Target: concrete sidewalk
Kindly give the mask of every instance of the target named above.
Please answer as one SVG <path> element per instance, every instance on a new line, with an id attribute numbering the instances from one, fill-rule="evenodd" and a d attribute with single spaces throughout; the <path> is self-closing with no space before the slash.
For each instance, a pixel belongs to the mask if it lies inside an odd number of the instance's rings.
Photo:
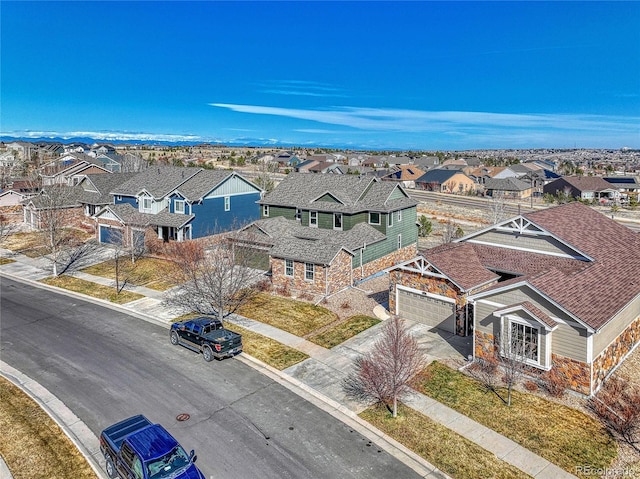
<path id="1" fill-rule="evenodd" d="M 341 381 L 351 370 L 354 358 L 368 350 L 380 328 L 380 324 L 330 350 L 326 349 L 299 337 L 266 324 L 232 314 L 226 320 L 308 354 L 310 358 L 283 371 L 278 371 L 263 364 L 258 365 L 280 379 L 296 386 L 292 390 L 305 391 L 314 398 L 320 398 L 344 420 L 346 416 L 352 421 L 358 422 L 357 413 L 363 409 L 362 405 L 347 399 L 342 390 Z M 424 395 L 414 391 L 404 402 L 409 406 L 496 455 L 500 459 L 516 467 L 532 477 L 561 479 L 575 477 L 546 460 L 490 429 Z M 80 295 L 88 300 L 132 313 L 136 316 L 166 326 L 179 314 L 162 305 L 162 292 L 140 287 L 126 288 L 146 297 L 123 305 L 118 305 Z M 49 276 L 47 260 L 36 260 L 0 249 L 0 255 L 13 259 L 17 262 L 0 266 L 0 275 L 33 281 Z M 421 341 L 434 345 L 426 351 L 436 351 L 439 357 L 455 357 L 466 358 L 464 342 L 469 340 L 453 336 L 445 340 L 419 324 L 412 324 L 411 328 Z M 396 450 L 395 456 L 411 465 L 425 477 L 448 477 L 433 466 L 377 430 L 377 438 Z M 77 277 L 100 284 L 113 286 L 113 281 L 83 273 L 75 273 Z M 247 363 L 260 364 L 255 359 Z"/>

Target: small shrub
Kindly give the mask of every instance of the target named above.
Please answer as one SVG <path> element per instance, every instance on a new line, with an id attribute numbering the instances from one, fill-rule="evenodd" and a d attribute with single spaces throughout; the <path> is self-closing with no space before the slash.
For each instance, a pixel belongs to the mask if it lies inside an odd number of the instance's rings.
<path id="1" fill-rule="evenodd" d="M 290 297 L 291 295 L 291 293 L 288 286 L 285 285 L 278 288 L 277 289 L 277 294 L 284 297 Z"/>
<path id="2" fill-rule="evenodd" d="M 538 389 L 538 385 L 535 381 L 529 380 L 528 380 L 524 382 L 524 387 L 527 391 L 532 392 L 536 392 L 539 388 Z"/>
<path id="3" fill-rule="evenodd" d="M 314 296 L 307 292 L 302 292 L 299 296 L 299 300 L 312 301 Z"/>
<path id="4" fill-rule="evenodd" d="M 545 372 L 542 376 L 543 386 L 547 393 L 553 397 L 559 398 L 564 396 L 565 390 L 568 386 L 568 381 L 564 375 L 555 368 L 553 368 L 549 371 Z"/>
<path id="5" fill-rule="evenodd" d="M 349 309 L 350 307 L 350 305 L 348 301 L 344 301 L 341 305 L 341 309 Z"/>
<path id="6" fill-rule="evenodd" d="M 260 292 L 268 292 L 272 290 L 272 284 L 269 280 L 265 279 L 264 279 L 255 284 L 255 289 Z"/>

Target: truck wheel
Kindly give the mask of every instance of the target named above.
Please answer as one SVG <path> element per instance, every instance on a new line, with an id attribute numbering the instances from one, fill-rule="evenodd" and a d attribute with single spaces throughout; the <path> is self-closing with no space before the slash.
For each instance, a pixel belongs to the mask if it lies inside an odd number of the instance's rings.
<path id="1" fill-rule="evenodd" d="M 212 361 L 213 357 L 213 353 L 210 347 L 206 345 L 203 348 L 203 356 L 204 360 L 208 362 Z"/>
<path id="2" fill-rule="evenodd" d="M 170 334 L 170 341 L 172 345 L 178 345 L 179 341 L 179 339 L 177 333 L 174 331 L 173 330 Z"/>
<path id="3" fill-rule="evenodd" d="M 118 477 L 118 475 L 112 460 L 109 456 L 106 459 L 106 471 L 108 476 L 113 479 Z"/>

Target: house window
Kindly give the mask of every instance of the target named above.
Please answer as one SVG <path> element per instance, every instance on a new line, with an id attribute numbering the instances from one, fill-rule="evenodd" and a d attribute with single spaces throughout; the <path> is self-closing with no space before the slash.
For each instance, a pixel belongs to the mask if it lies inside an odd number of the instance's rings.
<path id="1" fill-rule="evenodd" d="M 185 212 L 185 204 L 184 200 L 175 200 L 174 203 L 174 213 L 180 214 L 184 214 Z"/>
<path id="2" fill-rule="evenodd" d="M 334 213 L 334 229 L 337 230 L 342 230 L 342 214 L 340 213 Z"/>
<path id="3" fill-rule="evenodd" d="M 292 277 L 294 276 L 294 265 L 293 260 L 289 259 L 285 259 L 285 276 Z"/>
<path id="4" fill-rule="evenodd" d="M 387 217 L 388 217 L 388 225 L 389 227 L 393 226 L 393 213 L 389 213 Z"/>
<path id="5" fill-rule="evenodd" d="M 151 198 L 145 197 L 143 197 L 142 200 L 142 206 L 143 210 L 151 210 L 152 205 L 152 201 Z"/>
<path id="6" fill-rule="evenodd" d="M 380 213 L 378 212 L 369 212 L 369 224 L 376 225 L 380 225 Z"/>
<path id="7" fill-rule="evenodd" d="M 514 322 L 510 323 L 509 351 L 511 355 L 521 356 L 523 359 L 539 363 L 539 330 L 532 326 Z"/>
<path id="8" fill-rule="evenodd" d="M 295 219 L 296 221 L 300 222 L 301 220 L 301 210 L 298 208 L 296 208 Z"/>
<path id="9" fill-rule="evenodd" d="M 317 217 L 318 212 L 316 211 L 310 211 L 309 214 L 309 226 L 313 227 L 317 227 L 318 226 Z"/>
<path id="10" fill-rule="evenodd" d="M 269 205 L 263 205 L 263 217 L 269 217 Z"/>
<path id="11" fill-rule="evenodd" d="M 305 280 L 308 281 L 313 281 L 314 279 L 314 264 L 310 263 L 305 263 Z"/>
<path id="12" fill-rule="evenodd" d="M 400 234 L 398 234 L 397 241 L 397 249 L 401 249 L 402 247 L 402 235 Z"/>
<path id="13" fill-rule="evenodd" d="M 225 196 L 224 199 L 224 210 L 226 211 L 230 211 L 230 198 L 229 196 Z"/>
<path id="14" fill-rule="evenodd" d="M 397 212 L 397 222 L 401 222 L 402 220 L 402 212 L 403 211 L 399 210 Z"/>

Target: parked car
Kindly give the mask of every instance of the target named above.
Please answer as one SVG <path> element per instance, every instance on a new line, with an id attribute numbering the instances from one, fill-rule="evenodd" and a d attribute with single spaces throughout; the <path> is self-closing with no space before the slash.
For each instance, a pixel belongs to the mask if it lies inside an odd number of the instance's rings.
<path id="1" fill-rule="evenodd" d="M 230 357 L 240 353 L 243 349 L 242 339 L 241 335 L 232 331 L 225 329 L 220 320 L 206 317 L 200 317 L 186 321 L 173 323 L 170 332 L 170 342 L 174 345 L 181 345 L 197 352 L 201 352 L 205 361 L 210 361 L 214 358 L 219 359 L 226 357 Z"/>
<path id="2" fill-rule="evenodd" d="M 151 423 L 144 415 L 137 415 L 117 423 L 103 430 L 100 436 L 100 448 L 106 462 L 106 472 L 110 478 L 133 479 L 205 479 L 204 475 L 195 465 L 197 457 L 193 450 L 188 454 L 176 440 L 161 425 Z"/>

